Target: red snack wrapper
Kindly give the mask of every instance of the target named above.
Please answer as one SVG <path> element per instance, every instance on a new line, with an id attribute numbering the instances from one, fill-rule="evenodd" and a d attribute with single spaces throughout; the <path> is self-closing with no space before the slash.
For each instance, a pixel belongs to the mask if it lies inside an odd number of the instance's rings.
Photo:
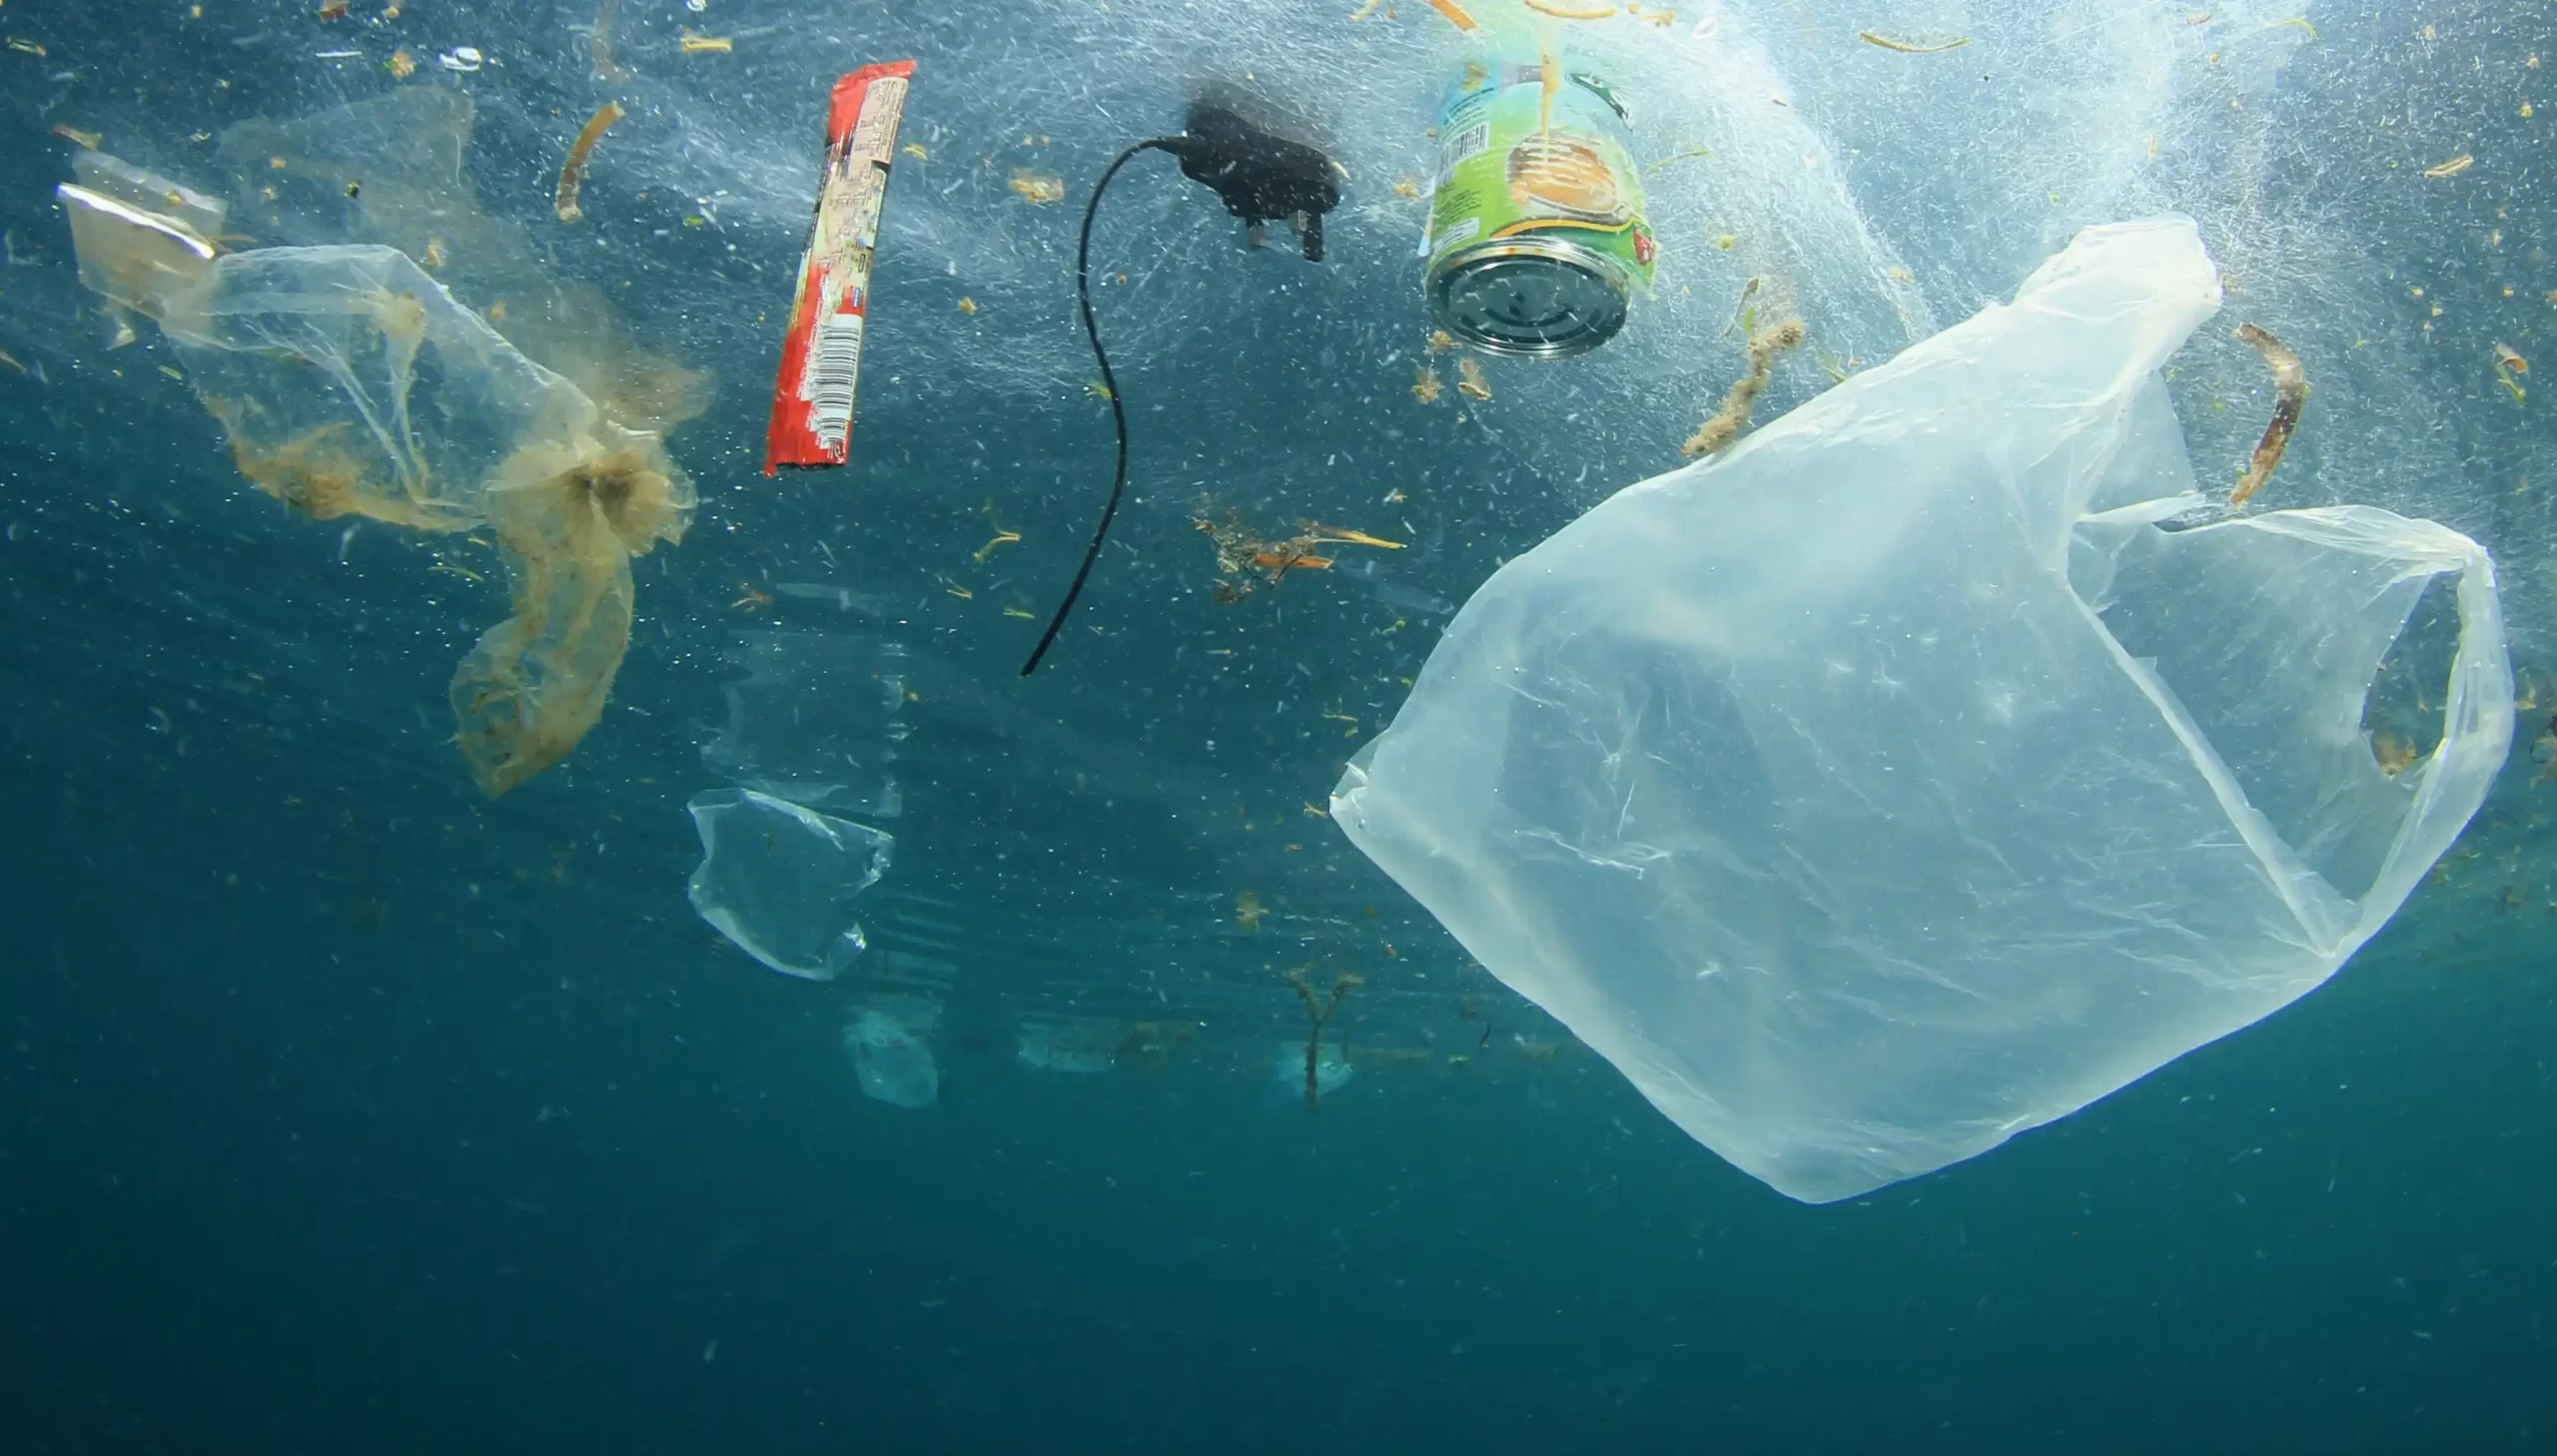
<path id="1" fill-rule="evenodd" d="M 877 228 L 914 61 L 867 66 L 840 78 L 833 89 L 828 125 L 829 149 L 811 241 L 804 260 L 778 375 L 768 429 L 765 474 L 776 474 L 780 465 L 839 466 L 847 461 L 860 356 L 866 327 Z"/>

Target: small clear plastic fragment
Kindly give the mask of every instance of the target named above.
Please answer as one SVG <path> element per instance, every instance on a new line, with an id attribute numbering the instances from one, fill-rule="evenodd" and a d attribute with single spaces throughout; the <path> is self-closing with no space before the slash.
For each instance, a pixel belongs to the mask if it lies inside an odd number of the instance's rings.
<path id="1" fill-rule="evenodd" d="M 82 150 L 72 159 L 76 182 L 60 184 L 56 192 L 69 220 L 82 284 L 103 297 L 158 318 L 163 297 L 194 286 L 217 256 L 229 205 L 100 151 Z"/>
<path id="2" fill-rule="evenodd" d="M 864 952 L 867 943 L 851 909 L 853 900 L 882 876 L 889 862 L 894 839 L 886 833 L 748 789 L 727 788 L 698 794 L 687 804 L 703 846 L 703 860 L 688 881 L 689 900 L 701 917 L 739 948 L 773 971 L 810 980 L 831 981 Z"/>
<path id="3" fill-rule="evenodd" d="M 930 1041 L 941 1020 L 940 1003 L 915 996 L 889 995 L 859 1010 L 845 1029 L 842 1039 L 867 1097 L 911 1109 L 930 1106 L 938 1099 L 939 1076 Z"/>

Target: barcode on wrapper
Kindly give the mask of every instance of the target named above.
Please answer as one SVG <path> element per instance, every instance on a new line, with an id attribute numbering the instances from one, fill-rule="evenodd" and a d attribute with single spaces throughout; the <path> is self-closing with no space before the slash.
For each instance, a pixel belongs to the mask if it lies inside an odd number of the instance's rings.
<path id="1" fill-rule="evenodd" d="M 774 474 L 780 466 L 840 466 L 848 459 L 879 213 L 889 176 L 899 121 L 915 63 L 898 62 L 862 68 L 837 80 L 829 102 L 827 160 L 820 174 L 820 197 L 784 347 L 767 436 L 764 473 Z"/>
<path id="2" fill-rule="evenodd" d="M 842 450 L 854 407 L 865 321 L 861 315 L 839 312 L 820 325 L 802 389 L 809 401 L 812 430 L 829 454 Z"/>

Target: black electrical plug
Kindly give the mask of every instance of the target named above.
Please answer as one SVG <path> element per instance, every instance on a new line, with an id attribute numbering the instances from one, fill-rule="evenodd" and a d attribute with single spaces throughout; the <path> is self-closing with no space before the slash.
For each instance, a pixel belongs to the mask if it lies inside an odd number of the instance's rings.
<path id="1" fill-rule="evenodd" d="M 1217 192 L 1231 213 L 1257 228 L 1271 220 L 1287 220 L 1299 233 L 1305 259 L 1318 262 L 1323 258 L 1322 217 L 1338 205 L 1339 191 L 1333 163 L 1320 151 L 1263 130 L 1225 106 L 1202 101 L 1191 106 L 1184 133 L 1160 143 L 1175 154 L 1185 175 Z"/>
<path id="2" fill-rule="evenodd" d="M 1322 151 L 1278 136 L 1242 118 L 1232 107 L 1201 99 L 1190 105 L 1183 134 L 1137 141 L 1118 154 L 1103 172 L 1084 213 L 1075 271 L 1081 318 L 1098 364 L 1117 438 L 1117 459 L 1108 500 L 1079 568 L 1020 674 L 1031 676 L 1055 644 L 1094 568 L 1126 493 L 1129 450 L 1127 422 L 1116 376 L 1102 343 L 1091 299 L 1091 254 L 1093 227 L 1102 197 L 1122 168 L 1146 150 L 1159 150 L 1175 155 L 1184 174 L 1216 191 L 1231 213 L 1247 222 L 1257 245 L 1265 223 L 1283 219 L 1297 231 L 1306 260 L 1319 263 L 1323 256 L 1322 218 L 1339 202 L 1338 168 Z"/>

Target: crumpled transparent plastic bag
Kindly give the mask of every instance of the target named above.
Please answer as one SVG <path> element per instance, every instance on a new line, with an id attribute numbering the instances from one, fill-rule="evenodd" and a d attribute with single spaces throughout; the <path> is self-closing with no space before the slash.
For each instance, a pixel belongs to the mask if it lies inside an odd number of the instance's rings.
<path id="1" fill-rule="evenodd" d="M 1722 455 L 1623 490 L 1492 576 L 1453 621 L 1392 725 L 1355 759 L 1332 797 L 1334 821 L 1494 974 L 1565 1023 L 1689 1134 L 1784 1193 L 1811 1202 L 1847 1197 L 1978 1154 L 2261 1018 L 2318 986 L 2386 922 L 2479 806 L 2510 746 L 2514 694 L 2491 562 L 2474 542 L 2442 526 L 2362 506 L 2229 515 L 2199 498 L 2159 367 L 2220 302 L 2216 274 L 2189 221 L 2168 219 L 2090 229 L 1998 306 L 1815 398 Z M 2364 699 L 2419 599 L 2437 577 L 2456 602 L 2456 648 L 2428 688 L 2438 743 L 2392 772 L 2375 759 Z"/>
<path id="2" fill-rule="evenodd" d="M 939 1072 L 930 1041 L 941 1023 L 942 1007 L 936 1000 L 891 993 L 858 1010 L 843 1032 L 843 1042 L 867 1097 L 906 1108 L 926 1108 L 938 1101 Z"/>
<path id="3" fill-rule="evenodd" d="M 226 428 L 239 469 L 262 489 L 315 520 L 357 515 L 437 533 L 491 527 L 512 581 L 512 616 L 487 631 L 458 668 L 449 690 L 462 751 L 484 791 L 500 795 L 564 757 L 600 717 L 630 638 L 633 593 L 629 558 L 681 537 L 695 500 L 691 482 L 666 456 L 658 436 L 616 424 L 570 381 L 529 360 L 404 254 L 381 245 L 262 249 L 217 258 L 193 284 L 158 297 L 162 327 L 185 359 L 193 385 Z"/>
<path id="4" fill-rule="evenodd" d="M 700 793 L 687 803 L 702 844 L 704 858 L 687 882 L 689 901 L 704 920 L 740 949 L 771 970 L 808 980 L 831 981 L 866 951 L 867 941 L 850 907 L 854 899 L 879 880 L 891 861 L 892 835 L 748 789 L 726 788 Z"/>
<path id="5" fill-rule="evenodd" d="M 263 490 L 316 520 L 356 515 L 433 533 L 493 528 L 511 581 L 512 615 L 482 636 L 449 683 L 459 746 L 484 792 L 500 795 L 562 759 L 598 721 L 630 639 L 633 589 L 628 558 L 681 538 L 696 499 L 690 480 L 667 457 L 658 434 L 619 422 L 680 419 L 696 394 L 685 371 L 627 350 L 601 302 L 572 311 L 596 336 L 581 356 L 553 331 L 554 358 L 625 360 L 624 392 L 645 399 L 642 413 L 609 415 L 584 388 L 527 355 L 400 249 L 371 243 L 219 252 L 228 205 L 100 152 L 75 157 L 77 182 L 60 186 L 84 285 L 157 320 L 186 363 L 186 378 L 225 427 L 237 466 Z M 533 288 L 541 275 L 492 247 L 485 275 Z M 488 227 L 449 189 L 440 216 L 447 226 Z M 455 168 L 466 124 L 445 138 Z M 434 189 L 393 189 L 416 202 Z"/>

